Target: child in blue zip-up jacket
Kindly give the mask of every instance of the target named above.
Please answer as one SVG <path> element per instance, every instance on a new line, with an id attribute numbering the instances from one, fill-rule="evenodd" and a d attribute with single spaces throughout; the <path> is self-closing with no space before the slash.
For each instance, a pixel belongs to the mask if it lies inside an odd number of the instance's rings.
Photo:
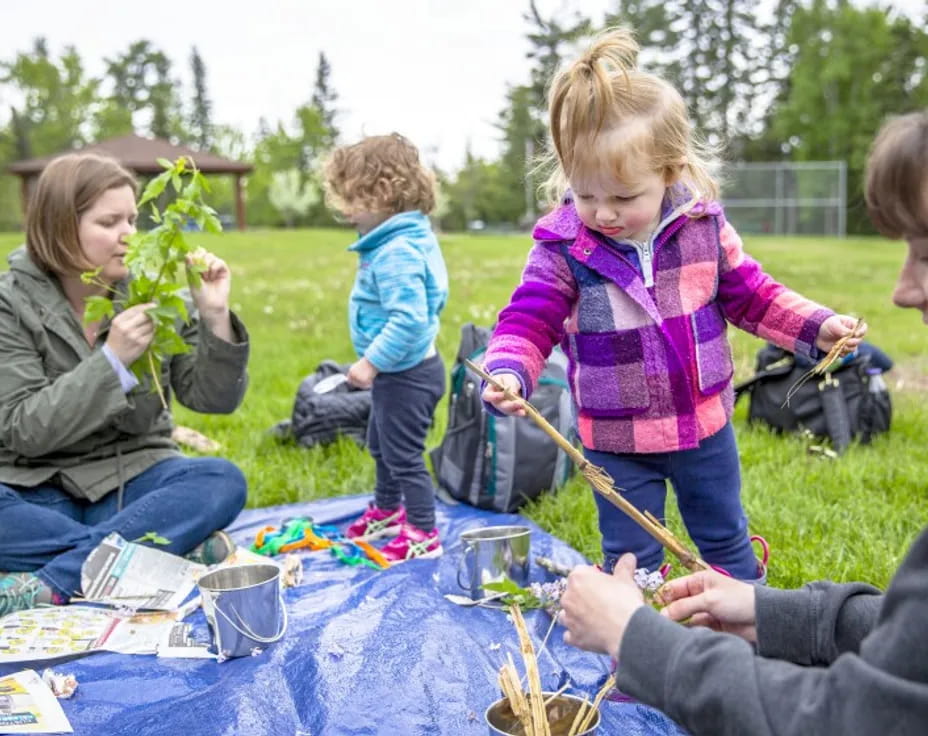
<path id="1" fill-rule="evenodd" d="M 435 407 L 445 391 L 445 366 L 435 347 L 440 314 L 448 299 L 448 278 L 442 254 L 427 215 L 435 203 L 434 177 L 420 162 L 417 148 L 397 133 L 367 138 L 353 145 L 335 149 L 323 169 L 327 203 L 358 229 L 360 238 L 349 248 L 359 254 L 358 271 L 349 301 L 350 334 L 358 359 L 348 370 L 348 381 L 355 386 L 372 389 L 372 405 L 368 428 L 368 446 L 376 465 L 375 498 L 363 515 L 348 527 L 347 536 L 367 541 L 393 535 L 381 552 L 392 562 L 443 554 L 435 519 L 434 488 L 422 455 Z"/>

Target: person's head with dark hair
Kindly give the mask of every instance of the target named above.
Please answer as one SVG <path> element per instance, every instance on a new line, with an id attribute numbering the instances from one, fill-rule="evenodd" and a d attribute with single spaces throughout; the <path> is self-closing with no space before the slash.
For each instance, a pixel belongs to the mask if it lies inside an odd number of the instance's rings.
<path id="1" fill-rule="evenodd" d="M 918 309 L 922 312 L 924 321 L 928 324 L 928 110 L 893 118 L 882 127 L 873 144 L 867 165 L 865 195 L 869 215 L 879 231 L 888 237 L 906 239 L 908 246 L 908 255 L 899 276 L 892 298 L 898 306 Z"/>
<path id="2" fill-rule="evenodd" d="M 103 280 L 115 281 L 125 277 L 127 272 L 121 260 L 125 250 L 124 238 L 135 231 L 137 185 L 134 176 L 113 159 L 90 153 L 75 153 L 58 157 L 49 163 L 40 176 L 31 198 L 26 220 L 26 247 L 31 260 L 45 271 L 61 277 L 74 277 L 82 272 L 102 267 L 100 275 Z"/>

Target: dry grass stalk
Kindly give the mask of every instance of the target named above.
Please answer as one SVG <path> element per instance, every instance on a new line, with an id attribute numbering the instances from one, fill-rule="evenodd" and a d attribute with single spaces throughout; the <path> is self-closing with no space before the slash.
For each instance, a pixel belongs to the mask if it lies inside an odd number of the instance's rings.
<path id="1" fill-rule="evenodd" d="M 591 706 L 589 701 L 584 698 L 581 702 L 579 707 L 568 731 L 568 736 L 575 736 L 580 733 L 580 725 L 585 719 L 587 713 Z"/>
<path id="2" fill-rule="evenodd" d="M 502 665 L 498 674 L 498 682 L 504 696 L 509 702 L 510 709 L 519 722 L 525 736 L 552 736 L 546 707 L 568 688 L 568 683 L 545 700 L 542 688 L 536 653 L 519 606 L 515 604 L 510 607 L 510 613 L 519 639 L 520 649 L 528 685 L 528 693 L 524 692 L 522 683 L 511 655 L 507 653 L 507 662 Z M 605 695 L 615 684 L 614 676 L 610 676 L 597 694 L 593 702 L 583 699 L 569 729 L 568 736 L 575 736 L 589 728 Z"/>
<path id="3" fill-rule="evenodd" d="M 520 642 L 520 648 L 528 682 L 528 698 L 530 707 L 533 730 L 532 731 L 533 736 L 550 736 L 550 732 L 535 651 L 519 606 L 515 604 L 509 608 Z"/>
<path id="4" fill-rule="evenodd" d="M 545 706 L 549 705 L 552 702 L 559 696 L 565 692 L 570 685 L 569 681 L 563 685 L 559 690 L 554 693 L 544 701 Z"/>
<path id="5" fill-rule="evenodd" d="M 536 736 L 533 726 L 529 706 L 524 694 L 519 676 L 511 657 L 507 652 L 507 663 L 502 666 L 499 673 L 499 684 L 504 695 L 508 700 L 513 714 L 519 721 L 524 731 L 527 736 Z"/>
<path id="6" fill-rule="evenodd" d="M 788 406 L 791 399 L 800 388 L 810 379 L 815 376 L 824 375 L 838 359 L 844 355 L 846 351 L 846 346 L 849 341 L 857 336 L 863 322 L 863 318 L 858 318 L 852 331 L 847 335 L 839 339 L 825 357 L 820 361 L 811 369 L 801 376 L 788 390 L 785 401 L 781 408 Z"/>
<path id="7" fill-rule="evenodd" d="M 519 404 L 534 421 L 567 453 L 596 492 L 603 496 L 628 515 L 680 560 L 684 567 L 692 571 L 708 569 L 708 565 L 693 553 L 650 513 L 642 513 L 618 492 L 612 479 L 604 469 L 591 463 L 565 438 L 526 400 L 514 394 L 471 361 L 465 360 L 467 366 L 483 379 L 503 392 L 506 398 Z"/>
<path id="8" fill-rule="evenodd" d="M 571 730 L 567 736 L 572 736 L 582 733 L 589 728 L 596 713 L 597 713 L 602 701 L 607 693 L 615 686 L 615 679 L 614 675 L 610 675 L 598 692 L 591 707 L 584 717 L 575 731 Z"/>

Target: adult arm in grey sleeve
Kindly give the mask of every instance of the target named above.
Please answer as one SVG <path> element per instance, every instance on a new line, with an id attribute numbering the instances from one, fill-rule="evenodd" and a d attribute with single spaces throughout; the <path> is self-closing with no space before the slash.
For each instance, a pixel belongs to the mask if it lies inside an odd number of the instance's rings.
<path id="1" fill-rule="evenodd" d="M 25 457 L 37 457 L 58 451 L 97 432 L 128 407 L 128 402 L 117 375 L 102 352 L 97 351 L 66 370 L 52 358 L 42 356 L 35 343 L 35 335 L 42 332 L 41 325 L 29 323 L 29 315 L 23 315 L 12 302 L 0 297 L 0 439 L 0 445 Z M 52 372 L 48 366 L 49 361 L 56 363 Z"/>
<path id="2" fill-rule="evenodd" d="M 875 588 L 860 583 L 838 584 L 823 581 L 810 583 L 798 590 L 781 590 L 760 586 L 755 591 L 758 638 L 758 652 L 761 656 L 807 665 L 828 665 L 841 654 L 848 651 L 857 652 L 862 641 L 876 625 L 884 596 Z"/>
<path id="3" fill-rule="evenodd" d="M 750 644 L 735 636 L 677 625 L 647 606 L 634 612 L 620 645 L 617 679 L 620 689 L 660 709 L 694 734 L 739 734 L 789 736 L 817 734 L 923 734 L 928 732 L 928 532 L 922 531 L 881 602 L 868 586 L 813 585 L 798 592 L 799 597 L 786 599 L 784 610 L 777 607 L 777 596 L 761 595 L 765 600 L 758 612 L 758 637 L 767 652 L 791 653 L 821 666 L 807 666 L 757 655 Z M 798 616 L 800 620 L 788 624 L 780 619 Z M 863 635 L 867 621 L 874 622 L 869 634 Z M 772 629 L 764 631 L 773 619 L 779 619 Z"/>

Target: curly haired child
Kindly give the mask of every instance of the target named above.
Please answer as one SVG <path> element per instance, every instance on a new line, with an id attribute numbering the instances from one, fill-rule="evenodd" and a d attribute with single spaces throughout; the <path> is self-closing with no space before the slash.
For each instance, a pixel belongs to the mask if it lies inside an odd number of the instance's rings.
<path id="1" fill-rule="evenodd" d="M 423 458 L 424 444 L 436 405 L 445 391 L 445 366 L 435 346 L 440 314 L 448 299 L 448 277 L 442 254 L 427 217 L 436 202 L 432 173 L 420 162 L 418 151 L 405 137 L 395 134 L 369 137 L 353 145 L 336 148 L 323 168 L 327 203 L 357 228 L 360 238 L 349 248 L 359 254 L 358 269 L 349 304 L 350 336 L 359 359 L 349 368 L 348 379 L 353 385 L 372 389 L 372 405 L 368 428 L 368 446 L 376 465 L 375 498 L 363 515 L 349 526 L 347 536 L 368 540 L 392 536 L 381 552 L 391 561 L 440 556 L 443 550 L 435 523 L 434 488 Z"/>

